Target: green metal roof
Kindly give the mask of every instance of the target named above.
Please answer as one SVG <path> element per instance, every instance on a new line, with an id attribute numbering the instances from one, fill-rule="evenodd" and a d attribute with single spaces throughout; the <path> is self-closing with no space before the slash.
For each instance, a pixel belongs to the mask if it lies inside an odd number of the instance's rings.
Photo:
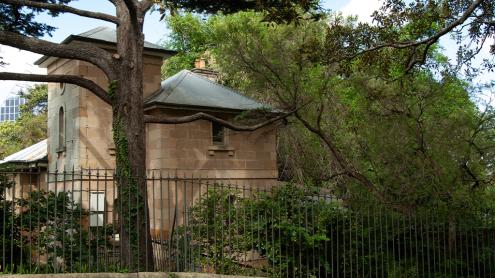
<path id="1" fill-rule="evenodd" d="M 86 39 L 95 40 L 113 43 L 117 42 L 116 30 L 110 27 L 100 26 L 80 34 L 76 35 L 71 35 L 72 39 L 78 38 L 83 40 Z M 151 50 L 151 49 L 161 51 L 165 51 L 169 52 L 171 50 L 165 50 L 162 46 L 145 41 L 144 43 L 144 47 Z"/>
<path id="2" fill-rule="evenodd" d="M 67 44 L 74 40 L 114 45 L 117 43 L 117 39 L 116 30 L 112 28 L 104 26 L 100 26 L 77 35 L 70 35 L 60 43 L 63 44 Z M 145 41 L 144 44 L 144 49 L 148 51 L 156 52 L 167 55 L 172 55 L 176 54 L 176 51 L 164 49 L 162 46 Z M 34 63 L 35 65 L 39 65 L 48 59 L 51 56 L 43 56 Z"/>
<path id="3" fill-rule="evenodd" d="M 236 110 L 241 111 L 254 109 L 269 108 L 269 106 L 264 105 L 231 89 L 219 84 L 199 75 L 187 70 L 183 70 L 173 76 L 161 82 L 161 89 L 156 92 L 145 101 L 145 106 L 149 107 L 154 105 L 161 106 L 186 106 L 200 108 L 214 108 L 222 110 Z"/>
<path id="4" fill-rule="evenodd" d="M 0 164 L 9 163 L 31 163 L 36 162 L 47 161 L 47 154 L 48 150 L 47 143 L 47 139 L 45 139 L 20 151 L 10 155 L 6 157 L 2 160 L 0 160 Z"/>

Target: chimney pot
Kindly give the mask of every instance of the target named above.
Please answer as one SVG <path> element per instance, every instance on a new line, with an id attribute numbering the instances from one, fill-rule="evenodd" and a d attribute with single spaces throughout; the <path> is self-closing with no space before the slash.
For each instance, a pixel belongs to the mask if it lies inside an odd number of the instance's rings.
<path id="1" fill-rule="evenodd" d="M 206 62 L 204 58 L 198 58 L 195 62 L 195 68 L 199 69 L 203 69 L 206 68 Z"/>

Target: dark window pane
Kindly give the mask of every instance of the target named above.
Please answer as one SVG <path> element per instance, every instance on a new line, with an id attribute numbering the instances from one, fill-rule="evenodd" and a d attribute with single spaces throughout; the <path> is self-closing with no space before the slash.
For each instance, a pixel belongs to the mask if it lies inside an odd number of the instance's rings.
<path id="1" fill-rule="evenodd" d="M 224 127 L 221 125 L 217 123 L 212 123 L 212 140 L 213 144 L 217 145 L 221 145 L 224 144 Z"/>
<path id="2" fill-rule="evenodd" d="M 65 146 L 65 124 L 64 111 L 62 107 L 60 107 L 59 112 L 59 124 L 58 128 L 59 136 L 59 148 L 61 148 Z"/>

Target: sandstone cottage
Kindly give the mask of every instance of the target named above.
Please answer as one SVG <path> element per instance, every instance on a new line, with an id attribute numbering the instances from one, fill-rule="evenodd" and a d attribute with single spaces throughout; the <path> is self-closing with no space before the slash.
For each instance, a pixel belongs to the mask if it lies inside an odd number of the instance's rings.
<path id="1" fill-rule="evenodd" d="M 167 237 L 172 226 L 181 223 L 180 219 L 173 220 L 171 212 L 189 205 L 203 191 L 202 187 L 187 186 L 181 181 L 170 182 L 170 177 L 183 177 L 210 180 L 223 180 L 239 186 L 269 187 L 276 184 L 278 176 L 276 157 L 276 130 L 273 125 L 253 132 L 235 132 L 205 120 L 177 125 L 148 124 L 146 128 L 146 150 L 148 178 L 167 177 L 167 182 L 151 180 L 148 191 L 150 212 L 154 214 L 151 233 L 159 237 Z M 115 166 L 115 149 L 112 138 L 112 108 L 87 90 L 74 85 L 50 83 L 49 87 L 48 110 L 48 139 L 37 144 L 36 151 L 45 150 L 45 155 L 37 155 L 34 162 L 31 154 L 26 149 L 1 161 L 18 165 L 18 169 L 29 169 L 34 165 L 41 166 L 51 174 L 45 175 L 43 171 L 35 177 L 16 175 L 23 187 L 17 188 L 15 194 L 19 196 L 37 186 L 46 186 L 49 190 L 70 191 L 76 201 L 80 201 L 84 208 L 94 212 L 88 224 L 94 226 L 111 223 L 115 220 L 114 201 L 116 187 L 112 181 L 112 170 Z M 263 105 L 231 89 L 217 83 L 213 72 L 200 66 L 192 71 L 184 70 L 165 80 L 161 81 L 161 67 L 164 60 L 174 55 L 173 51 L 165 50 L 160 46 L 146 42 L 144 54 L 144 81 L 145 113 L 156 115 L 160 114 L 183 116 L 201 112 L 207 112 L 228 121 L 245 110 L 264 108 Z M 103 87 L 108 86 L 108 81 L 102 71 L 87 62 L 43 56 L 35 64 L 46 69 L 48 74 L 65 74 L 78 75 L 91 80 Z M 71 35 L 62 42 L 67 45 L 77 41 L 90 42 L 110 52 L 115 50 L 116 35 L 114 30 L 106 27 L 99 27 L 77 35 Z"/>

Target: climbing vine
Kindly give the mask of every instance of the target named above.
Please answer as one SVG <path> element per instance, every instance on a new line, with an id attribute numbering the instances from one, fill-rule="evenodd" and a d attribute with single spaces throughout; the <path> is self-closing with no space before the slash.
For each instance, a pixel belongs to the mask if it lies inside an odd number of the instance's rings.
<path id="1" fill-rule="evenodd" d="M 125 230 L 123 231 L 128 237 L 128 242 L 123 242 L 122 246 L 126 245 L 129 249 L 129 262 L 133 262 L 129 267 L 134 268 L 137 261 L 132 258 L 139 258 L 139 225 L 142 224 L 135 221 L 144 215 L 145 206 L 144 199 L 139 188 L 139 183 L 136 176 L 132 173 L 129 159 L 128 140 L 125 131 L 125 119 L 120 115 L 118 110 L 114 107 L 113 114 L 113 138 L 115 146 L 116 168 L 116 178 L 119 189 L 118 199 L 114 203 L 119 204 L 119 211 L 121 226 Z M 115 97 L 117 86 L 117 81 L 113 80 L 109 85 L 109 94 L 112 101 Z"/>
<path id="2" fill-rule="evenodd" d="M 116 101 L 115 100 L 115 95 L 117 88 L 118 81 L 117 80 L 113 80 L 109 82 L 108 91 L 109 96 L 112 102 Z"/>

